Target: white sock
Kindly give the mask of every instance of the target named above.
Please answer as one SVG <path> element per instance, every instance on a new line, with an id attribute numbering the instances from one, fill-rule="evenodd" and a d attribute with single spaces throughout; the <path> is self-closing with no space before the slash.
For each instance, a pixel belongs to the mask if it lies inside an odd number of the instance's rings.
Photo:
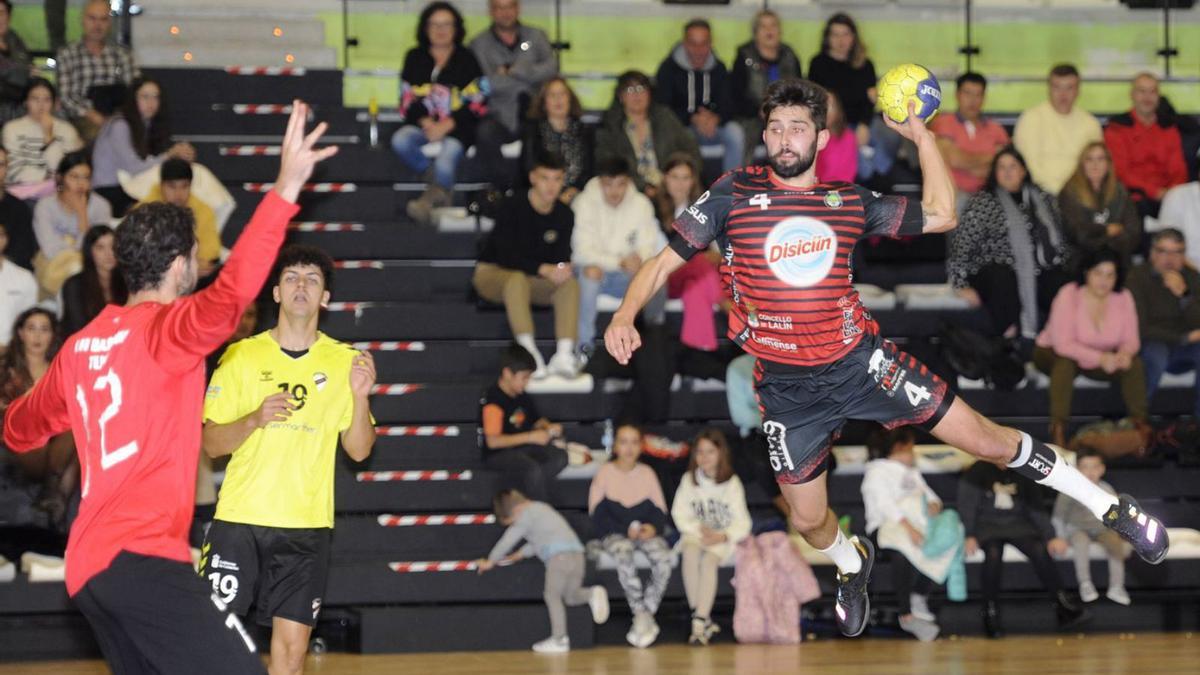
<path id="1" fill-rule="evenodd" d="M 557 353 L 569 355 L 573 353 L 575 346 L 575 340 L 568 338 L 559 338 L 557 341 Z"/>
<path id="2" fill-rule="evenodd" d="M 1033 439 L 1028 434 L 1021 432 L 1021 444 L 1017 457 L 1007 466 L 1034 480 L 1074 499 L 1090 510 L 1098 519 L 1102 519 L 1110 507 L 1119 503 L 1118 498 L 1104 490 L 1087 478 L 1074 467 L 1066 463 L 1058 453 L 1048 446 Z M 1045 471 L 1045 465 L 1050 465 L 1049 472 Z"/>
<path id="3" fill-rule="evenodd" d="M 520 345 L 530 352 L 534 359 L 538 370 L 543 370 L 545 367 L 544 359 L 537 347 L 532 334 L 520 334 L 515 336 L 515 341 Z"/>
<path id="4" fill-rule="evenodd" d="M 861 571 L 862 559 L 859 551 L 851 541 L 847 539 L 839 527 L 837 535 L 832 545 L 828 548 L 819 550 L 833 561 L 842 574 L 854 574 Z"/>

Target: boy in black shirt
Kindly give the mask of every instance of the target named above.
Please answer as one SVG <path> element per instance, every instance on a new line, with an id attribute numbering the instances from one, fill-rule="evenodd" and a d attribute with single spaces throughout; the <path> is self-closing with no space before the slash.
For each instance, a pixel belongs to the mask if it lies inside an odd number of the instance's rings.
<path id="1" fill-rule="evenodd" d="M 486 467 L 505 473 L 505 487 L 514 487 L 535 501 L 548 502 L 548 483 L 569 463 L 566 452 L 550 443 L 563 437 L 563 425 L 553 423 L 539 414 L 533 400 L 525 391 L 536 366 L 533 356 L 523 346 L 513 343 L 502 356 L 500 376 L 496 384 L 485 390 L 480 402 L 480 445 Z"/>
<path id="2" fill-rule="evenodd" d="M 504 304 L 514 339 L 532 355 L 535 366 L 533 376 L 539 378 L 549 374 L 572 378 L 578 375 L 581 367 L 574 353 L 578 329 L 579 287 L 571 265 L 571 241 L 575 214 L 557 199 L 563 187 L 565 172 L 563 159 L 555 155 L 542 155 L 537 158 L 529 176 L 531 187 L 527 192 L 519 192 L 500 205 L 495 225 L 480 254 L 473 278 L 474 288 L 483 299 Z M 549 364 L 545 364 L 535 344 L 531 304 L 554 306 L 557 349 Z"/>

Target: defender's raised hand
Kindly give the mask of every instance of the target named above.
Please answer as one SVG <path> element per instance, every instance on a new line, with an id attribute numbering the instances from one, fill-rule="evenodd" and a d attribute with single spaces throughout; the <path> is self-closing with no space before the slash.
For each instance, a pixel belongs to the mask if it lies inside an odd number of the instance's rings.
<path id="1" fill-rule="evenodd" d="M 290 202 L 296 201 L 302 188 L 311 176 L 316 164 L 336 154 L 338 149 L 335 145 L 315 150 L 314 146 L 327 129 L 327 124 L 323 122 L 317 125 L 313 131 L 305 135 L 305 126 L 310 107 L 298 99 L 293 101 L 292 110 L 281 147 L 280 171 L 273 189 L 284 199 Z"/>

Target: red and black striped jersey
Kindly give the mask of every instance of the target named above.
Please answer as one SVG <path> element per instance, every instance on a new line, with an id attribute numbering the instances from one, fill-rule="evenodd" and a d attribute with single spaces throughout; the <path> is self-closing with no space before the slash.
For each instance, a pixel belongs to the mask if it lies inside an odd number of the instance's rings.
<path id="1" fill-rule="evenodd" d="M 897 196 L 885 196 L 850 183 L 823 183 L 800 189 L 780 182 L 768 167 L 750 166 L 726 173 L 673 223 L 678 235 L 670 246 L 686 259 L 717 241 L 724 255 L 720 268 L 724 288 L 733 302 L 729 315 L 729 337 L 759 359 L 794 366 L 815 366 L 831 363 L 850 351 L 865 333 L 877 333 L 879 329 L 862 304 L 852 284 L 851 255 L 858 240 L 865 236 L 903 237 L 922 233 L 924 218 L 919 201 Z"/>

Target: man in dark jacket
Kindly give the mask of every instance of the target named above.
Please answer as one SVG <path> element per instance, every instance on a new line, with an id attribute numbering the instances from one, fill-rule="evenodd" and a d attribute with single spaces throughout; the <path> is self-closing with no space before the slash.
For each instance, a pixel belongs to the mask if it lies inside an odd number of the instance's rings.
<path id="1" fill-rule="evenodd" d="M 1180 373 L 1197 370 L 1200 365 L 1200 273 L 1185 264 L 1185 239 L 1179 230 L 1168 228 L 1155 233 L 1152 239 L 1149 262 L 1139 265 L 1130 272 L 1126 285 L 1134 296 L 1138 314 L 1141 340 L 1141 354 L 1146 370 L 1147 396 L 1152 399 L 1163 372 Z M 1200 395 L 1197 395 L 1193 414 L 1200 418 Z M 1200 394 L 1200 377 L 1196 378 L 1196 389 Z"/>
<path id="2" fill-rule="evenodd" d="M 574 220 L 573 211 L 558 200 L 564 181 L 564 162 L 560 156 L 542 155 L 536 159 L 528 178 L 532 188 L 509 197 L 497 211 L 496 223 L 479 256 L 472 283 L 480 298 L 504 304 L 515 341 L 530 352 L 535 360 L 534 378 L 539 378 L 552 374 L 572 378 L 578 375 L 580 366 L 574 354 L 577 335 L 579 303 L 579 287 L 571 263 L 571 243 Z M 558 350 L 547 365 L 534 341 L 534 325 L 530 304 L 553 305 Z"/>
<path id="3" fill-rule="evenodd" d="M 656 99 L 673 110 L 685 126 L 690 128 L 702 146 L 719 146 L 723 149 L 722 166 L 725 172 L 741 166 L 745 144 L 744 130 L 733 119 L 736 112 L 727 69 L 716 57 L 712 49 L 711 29 L 707 21 L 694 18 L 685 25 L 683 41 L 677 45 L 659 67 L 656 78 Z"/>

